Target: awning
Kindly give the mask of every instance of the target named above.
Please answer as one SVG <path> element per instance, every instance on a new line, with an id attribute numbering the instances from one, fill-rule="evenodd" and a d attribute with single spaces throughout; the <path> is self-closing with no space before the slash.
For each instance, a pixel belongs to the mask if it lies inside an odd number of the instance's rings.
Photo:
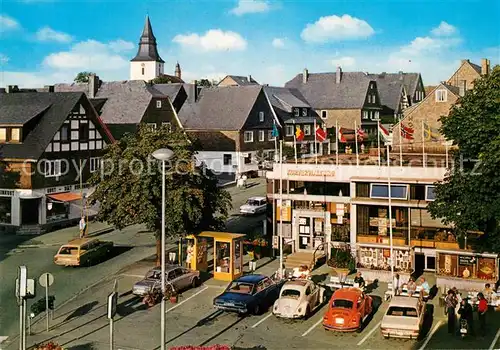
<path id="1" fill-rule="evenodd" d="M 48 195 L 48 197 L 54 200 L 64 202 L 68 202 L 82 199 L 81 194 L 79 193 L 65 192 L 67 193 L 62 193 L 52 194 Z"/>

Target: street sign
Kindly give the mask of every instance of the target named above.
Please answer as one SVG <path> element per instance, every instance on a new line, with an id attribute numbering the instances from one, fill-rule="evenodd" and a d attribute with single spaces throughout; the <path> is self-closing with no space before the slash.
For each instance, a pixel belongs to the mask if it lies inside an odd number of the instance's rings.
<path id="1" fill-rule="evenodd" d="M 19 279 L 18 287 L 18 291 L 17 295 L 21 298 L 22 298 L 26 297 L 27 289 L 27 267 L 25 266 L 19 266 L 18 273 L 18 281 Z"/>
<path id="2" fill-rule="evenodd" d="M 114 319 L 112 318 L 116 315 L 117 301 L 118 293 L 116 292 L 112 292 L 114 293 L 109 294 L 108 299 L 108 309 L 107 318 L 110 319 Z"/>
<path id="3" fill-rule="evenodd" d="M 47 287 L 52 285 L 54 281 L 54 277 L 52 274 L 48 273 L 43 273 L 39 278 L 39 282 L 42 287 Z"/>

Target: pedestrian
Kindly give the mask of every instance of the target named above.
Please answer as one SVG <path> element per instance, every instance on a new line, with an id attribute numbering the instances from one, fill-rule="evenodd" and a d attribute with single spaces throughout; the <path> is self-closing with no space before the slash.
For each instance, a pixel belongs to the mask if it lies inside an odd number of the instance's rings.
<path id="1" fill-rule="evenodd" d="M 488 310 L 488 302 L 486 298 L 484 297 L 483 293 L 478 293 L 478 298 L 479 302 L 478 306 L 479 326 L 479 332 L 481 336 L 484 336 L 486 329 L 486 314 Z"/>
<path id="2" fill-rule="evenodd" d="M 187 249 L 186 260 L 186 264 L 187 268 L 191 269 L 195 251 L 194 246 L 192 242 L 191 241 L 188 245 Z"/>
<path id="3" fill-rule="evenodd" d="M 85 236 L 87 224 L 86 223 L 85 218 L 86 217 L 82 216 L 80 221 L 79 224 L 80 234 L 80 238 L 83 238 Z"/>
<path id="4" fill-rule="evenodd" d="M 445 299 L 445 313 L 447 314 L 448 320 L 448 333 L 454 334 L 453 333 L 455 332 L 455 328 L 456 318 L 455 310 L 457 303 L 457 298 L 455 293 L 453 289 L 449 289 L 447 295 Z"/>
<path id="5" fill-rule="evenodd" d="M 490 285 L 490 283 L 487 283 L 486 282 L 484 291 L 482 292 L 483 296 L 487 301 L 488 302 L 490 302 L 492 297 L 493 291 Z"/>
<path id="6" fill-rule="evenodd" d="M 460 316 L 458 312 L 461 306 L 462 302 L 462 298 L 461 294 L 456 287 L 453 287 L 453 290 L 455 294 L 457 301 L 457 303 L 455 309 L 456 317 Z"/>
<path id="7" fill-rule="evenodd" d="M 468 324 L 468 330 L 469 328 L 470 335 L 474 335 L 474 325 L 473 318 L 474 320 L 473 313 L 473 308 L 469 303 L 467 297 L 462 300 L 461 306 L 458 312 L 460 315 L 460 320 L 466 320 Z"/>
<path id="8" fill-rule="evenodd" d="M 396 273 L 394 277 L 393 284 L 393 289 L 394 295 L 399 295 L 400 293 L 400 287 L 401 289 L 400 280 L 400 275 Z"/>
<path id="9" fill-rule="evenodd" d="M 425 297 L 429 295 L 430 291 L 430 287 L 428 283 L 423 276 L 419 280 L 419 285 L 421 288 L 421 294 Z"/>
<path id="10" fill-rule="evenodd" d="M 365 286 L 365 282 L 363 277 L 362 276 L 361 272 L 357 272 L 356 277 L 354 279 L 354 283 L 357 284 L 360 289 L 363 289 Z"/>
<path id="11" fill-rule="evenodd" d="M 407 286 L 408 296 L 413 296 L 411 295 L 415 294 L 417 287 L 417 285 L 413 277 L 410 277 L 409 282 L 408 280 Z"/>

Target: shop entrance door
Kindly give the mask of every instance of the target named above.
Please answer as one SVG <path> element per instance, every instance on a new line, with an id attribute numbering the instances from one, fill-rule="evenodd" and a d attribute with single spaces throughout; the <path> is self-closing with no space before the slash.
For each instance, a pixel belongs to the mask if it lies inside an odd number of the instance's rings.
<path id="1" fill-rule="evenodd" d="M 312 217 L 300 216 L 298 219 L 298 236 L 299 240 L 298 245 L 298 250 L 307 251 L 315 251 L 316 249 L 319 251 L 325 250 L 324 241 L 325 243 L 325 226 L 323 218 L 316 217 Z"/>
<path id="2" fill-rule="evenodd" d="M 312 221 L 310 217 L 299 217 L 299 236 L 299 240 L 298 244 L 299 250 L 312 250 L 313 238 L 313 236 L 311 226 L 311 221 Z"/>
<path id="3" fill-rule="evenodd" d="M 421 274 L 424 271 L 425 267 L 425 255 L 422 253 L 415 253 L 415 272 L 417 275 L 417 276 Z"/>

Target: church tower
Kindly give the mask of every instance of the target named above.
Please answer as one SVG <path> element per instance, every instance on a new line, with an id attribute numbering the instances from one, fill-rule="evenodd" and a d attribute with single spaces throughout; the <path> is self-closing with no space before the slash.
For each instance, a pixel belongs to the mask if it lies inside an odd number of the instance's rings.
<path id="1" fill-rule="evenodd" d="M 143 80 L 148 81 L 162 75 L 164 71 L 164 62 L 158 53 L 156 39 L 153 33 L 152 27 L 148 16 L 147 16 L 142 34 L 140 38 L 138 51 L 136 56 L 131 60 L 130 67 L 130 80 Z"/>
<path id="2" fill-rule="evenodd" d="M 175 67 L 175 75 L 179 80 L 183 79 L 181 77 L 181 68 L 179 63 L 178 61 Z"/>

